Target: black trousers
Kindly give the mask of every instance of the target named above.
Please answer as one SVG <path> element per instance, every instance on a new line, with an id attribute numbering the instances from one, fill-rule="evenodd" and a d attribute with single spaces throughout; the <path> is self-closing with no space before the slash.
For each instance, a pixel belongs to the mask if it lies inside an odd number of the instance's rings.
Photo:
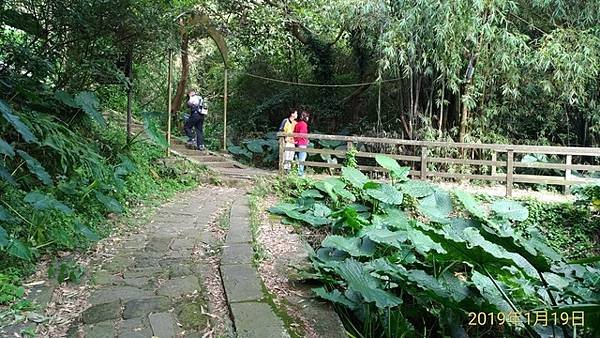
<path id="1" fill-rule="evenodd" d="M 203 135 L 203 131 L 204 115 L 197 112 L 194 112 L 185 123 L 184 128 L 186 134 L 188 138 L 188 142 L 192 142 L 194 137 L 192 131 L 195 127 L 196 139 L 196 145 L 199 147 L 204 145 Z"/>

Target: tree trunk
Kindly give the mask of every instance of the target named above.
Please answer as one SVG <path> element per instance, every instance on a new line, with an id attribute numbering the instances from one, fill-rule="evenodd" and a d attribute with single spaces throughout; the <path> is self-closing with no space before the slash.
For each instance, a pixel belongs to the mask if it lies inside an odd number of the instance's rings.
<path id="1" fill-rule="evenodd" d="M 476 51 L 470 58 L 465 77 L 465 86 L 464 97 L 468 97 L 471 93 L 473 87 L 472 82 L 474 71 L 475 65 L 477 61 L 477 56 Z M 469 110 L 467 105 L 462 101 L 463 107 L 460 122 L 459 138 L 459 142 L 463 143 L 466 135 L 467 129 Z"/>
<path id="2" fill-rule="evenodd" d="M 172 103 L 172 109 L 171 113 L 176 119 L 176 114 L 181 107 L 185 94 L 186 87 L 190 69 L 188 53 L 189 49 L 189 36 L 186 32 L 182 32 L 181 53 L 181 77 L 178 83 L 175 96 Z"/>
<path id="3" fill-rule="evenodd" d="M 442 85 L 441 90 L 442 90 L 441 95 L 441 101 L 440 108 L 438 125 L 438 129 L 440 137 L 441 137 L 442 133 L 442 128 L 443 124 L 445 121 L 443 117 L 444 117 L 444 103 L 445 97 L 444 99 L 445 93 L 445 76 L 442 81 Z"/>

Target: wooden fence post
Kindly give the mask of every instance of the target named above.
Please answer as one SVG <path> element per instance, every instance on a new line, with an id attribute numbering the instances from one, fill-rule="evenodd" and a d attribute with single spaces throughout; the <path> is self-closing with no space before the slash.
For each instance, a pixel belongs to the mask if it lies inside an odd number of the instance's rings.
<path id="1" fill-rule="evenodd" d="M 514 150 L 512 149 L 507 149 L 507 161 L 506 182 L 506 196 L 508 197 L 512 196 L 513 180 L 513 170 Z"/>
<path id="2" fill-rule="evenodd" d="M 491 176 L 495 176 L 497 168 L 495 164 L 491 166 Z M 497 152 L 494 150 L 492 150 L 492 161 L 497 161 Z"/>
<path id="3" fill-rule="evenodd" d="M 277 136 L 279 137 L 279 173 L 282 174 L 283 174 L 284 170 L 284 155 L 285 141 L 285 137 L 281 136 Z"/>
<path id="4" fill-rule="evenodd" d="M 423 180 L 427 178 L 427 148 L 428 147 L 425 146 L 421 147 L 421 169 L 420 178 Z"/>
<path id="5" fill-rule="evenodd" d="M 572 164 L 572 156 L 571 154 L 567 154 L 566 157 L 566 165 L 569 166 Z M 567 168 L 565 171 L 565 180 L 569 180 L 571 176 L 571 169 Z M 564 194 L 566 195 L 570 194 L 570 185 L 565 185 L 565 187 Z"/>

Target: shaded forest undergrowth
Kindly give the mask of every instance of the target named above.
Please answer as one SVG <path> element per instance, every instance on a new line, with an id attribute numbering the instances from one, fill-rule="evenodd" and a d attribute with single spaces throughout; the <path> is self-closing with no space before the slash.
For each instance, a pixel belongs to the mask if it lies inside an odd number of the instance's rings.
<path id="1" fill-rule="evenodd" d="M 123 217 L 135 217 L 132 211 L 141 206 L 160 202 L 178 192 L 195 187 L 208 171 L 204 168 L 183 160 L 164 158 L 165 149 L 136 137 L 128 142 L 124 129 L 106 121 L 98 111 L 95 95 L 88 93 L 73 97 L 65 93 L 57 93 L 53 100 L 46 100 L 42 108 L 55 108 L 54 114 L 72 110 L 73 117 L 68 124 L 55 115 L 34 111 L 31 104 L 11 105 L 0 99 L 0 107 L 4 118 L 0 123 L 0 152 L 2 156 L 0 163 L 0 326 L 12 317 L 4 315 L 31 308 L 32 304 L 23 299 L 25 290 L 20 281 L 33 272 L 38 261 L 49 261 L 70 251 L 83 251 L 96 241 L 110 234 L 114 223 Z M 84 270 L 73 262 L 69 264 L 61 264 L 51 277 L 61 282 L 68 281 L 77 282 Z"/>

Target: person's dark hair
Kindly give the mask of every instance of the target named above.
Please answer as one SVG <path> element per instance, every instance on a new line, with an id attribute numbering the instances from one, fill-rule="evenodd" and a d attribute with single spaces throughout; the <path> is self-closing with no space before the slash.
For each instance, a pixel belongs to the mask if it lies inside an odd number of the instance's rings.
<path id="1" fill-rule="evenodd" d="M 309 119 L 310 115 L 308 112 L 304 111 L 302 111 L 300 116 L 300 120 L 302 120 L 306 122 L 308 122 L 308 117 Z"/>

